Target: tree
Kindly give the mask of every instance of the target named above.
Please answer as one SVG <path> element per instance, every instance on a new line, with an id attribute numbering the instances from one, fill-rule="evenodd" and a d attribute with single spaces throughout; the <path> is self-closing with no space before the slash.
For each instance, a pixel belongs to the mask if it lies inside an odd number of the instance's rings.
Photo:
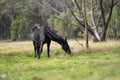
<path id="1" fill-rule="evenodd" d="M 24 32 L 21 33 L 21 36 L 25 38 L 26 38 L 25 33 L 30 34 L 31 28 L 35 23 L 42 25 L 50 25 L 54 30 L 54 28 L 59 29 L 60 32 L 58 33 L 65 33 L 65 34 L 70 36 L 69 38 L 73 37 L 73 35 L 76 37 L 83 37 L 84 32 L 85 28 L 85 18 L 83 9 L 83 0 L 0 0 L 0 37 L 3 38 L 9 38 L 10 36 L 10 31 L 13 31 L 12 28 L 12 27 L 16 27 L 14 26 L 12 26 L 14 22 L 18 21 L 19 23 L 19 18 L 21 18 L 24 22 L 22 25 L 20 21 L 20 24 L 16 26 L 20 27 Z M 86 8 L 87 26 L 87 27 L 89 34 L 91 34 L 95 40 L 100 41 L 105 40 L 108 28 L 109 29 L 111 29 L 108 31 L 115 30 L 119 30 L 117 25 L 119 25 L 119 22 L 115 22 L 116 27 L 111 27 L 114 23 L 110 22 L 112 14 L 113 11 L 115 6 L 120 3 L 120 1 L 118 0 L 108 0 L 110 1 L 104 0 L 85 0 L 86 2 L 85 4 Z M 117 20 L 117 18 L 113 19 L 112 17 L 113 21 Z M 87 5 L 90 4 L 92 5 Z M 111 25 L 108 24 L 110 23 Z M 118 36 L 118 31 L 117 34 Z M 11 30 L 10 29 L 11 27 Z M 69 33 L 70 32 L 72 33 Z"/>
<path id="2" fill-rule="evenodd" d="M 120 19 L 120 10 L 119 12 L 120 5 L 118 5 L 114 8 L 113 12 L 113 16 L 111 18 L 110 24 L 108 29 L 108 33 L 107 34 L 109 38 L 111 38 L 118 39 L 120 34 L 120 27 L 119 29 L 120 25 L 120 21 L 119 23 Z"/>
<path id="3" fill-rule="evenodd" d="M 102 41 L 106 40 L 106 34 L 108 27 L 112 14 L 113 8 L 116 6 L 114 5 L 118 5 L 116 4 L 120 2 L 120 1 L 115 0 L 117 1 L 114 0 L 110 0 L 109 5 L 109 9 L 108 18 L 105 17 L 105 12 L 103 6 L 103 0 L 99 0 L 100 2 L 98 3 L 100 3 L 101 17 L 103 21 L 102 23 L 103 25 L 103 30 L 101 38 Z"/>
<path id="4" fill-rule="evenodd" d="M 4 0 L 0 0 L 0 39 L 9 39 L 10 37 L 10 30 L 11 20 L 8 14 L 4 14 L 7 12 L 5 11 L 9 9 L 6 9 L 6 1 Z"/>
<path id="5" fill-rule="evenodd" d="M 86 1 L 85 0 L 83 1 L 84 7 L 84 12 L 83 10 L 84 14 L 84 20 L 85 24 L 84 22 L 85 26 L 85 32 L 86 44 L 86 49 L 90 48 L 89 47 L 89 46 L 88 33 L 87 22 L 86 9 L 86 4 L 85 6 Z"/>
<path id="6" fill-rule="evenodd" d="M 106 34 L 108 27 L 112 14 L 113 9 L 120 1 L 116 0 L 112 0 L 105 2 L 107 1 L 99 0 L 100 1 L 94 0 L 94 4 L 96 3 L 97 5 L 93 7 L 93 0 L 91 0 L 91 6 L 92 4 L 91 8 L 92 22 L 92 24 L 89 23 L 91 22 L 87 22 L 88 29 L 89 33 L 93 36 L 96 41 L 105 41 L 106 39 Z M 73 6 L 70 6 L 66 0 L 65 1 L 65 2 L 71 12 L 71 13 L 79 24 L 80 26 L 85 27 L 84 20 L 85 19 L 82 15 L 81 17 L 82 14 L 83 16 L 84 12 L 81 12 L 82 6 L 83 3 L 80 4 L 82 5 L 78 4 L 82 1 L 72 0 L 72 1 L 74 4 L 74 6 L 72 7 L 76 6 L 78 8 L 75 8 L 79 12 L 80 16 L 79 16 L 75 14 L 74 9 L 74 8 L 71 7 Z M 96 22 L 95 18 L 96 20 L 95 16 L 96 15 L 95 12 L 96 11 L 98 12 L 98 18 L 96 19 L 98 19 Z M 101 28 L 102 31 L 100 33 L 102 34 L 99 34 L 98 28 Z M 90 13 L 89 8 L 88 6 L 87 13 L 88 15 L 89 11 Z M 107 10 L 109 11 L 105 12 L 106 5 L 107 6 Z M 107 3 L 107 5 L 104 4 Z M 95 10 L 93 9 L 97 9 Z M 88 2 L 89 4 L 89 1 Z"/>

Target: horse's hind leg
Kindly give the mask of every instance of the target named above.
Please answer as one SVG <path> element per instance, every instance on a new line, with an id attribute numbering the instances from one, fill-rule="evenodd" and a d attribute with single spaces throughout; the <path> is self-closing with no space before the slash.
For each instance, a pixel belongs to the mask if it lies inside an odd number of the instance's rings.
<path id="1" fill-rule="evenodd" d="M 50 45 L 51 41 L 47 43 L 47 48 L 48 58 L 50 58 Z"/>
<path id="2" fill-rule="evenodd" d="M 37 45 L 38 44 L 34 41 L 33 40 L 34 50 L 34 57 L 36 57 Z"/>

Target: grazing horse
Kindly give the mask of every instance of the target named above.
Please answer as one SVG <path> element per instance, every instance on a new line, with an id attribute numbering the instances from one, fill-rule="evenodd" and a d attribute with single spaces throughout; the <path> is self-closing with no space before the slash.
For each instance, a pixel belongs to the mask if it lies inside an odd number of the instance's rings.
<path id="1" fill-rule="evenodd" d="M 48 26 L 39 26 L 41 27 L 37 26 L 34 26 L 32 29 L 32 37 L 33 41 L 34 49 L 35 54 L 34 57 L 38 57 L 39 60 L 43 47 L 44 44 L 47 43 L 47 53 L 49 58 L 50 56 L 50 52 L 49 54 L 50 50 L 50 46 L 51 40 L 52 40 L 58 43 L 62 46 L 62 48 L 66 53 L 71 54 L 71 51 L 69 47 L 68 43 L 66 39 L 64 39 L 58 35 L 57 35 L 55 31 L 50 29 Z"/>

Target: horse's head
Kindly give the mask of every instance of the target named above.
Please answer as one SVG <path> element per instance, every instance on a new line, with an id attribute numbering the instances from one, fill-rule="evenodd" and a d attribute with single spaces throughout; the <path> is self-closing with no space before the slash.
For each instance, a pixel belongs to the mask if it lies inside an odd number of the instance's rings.
<path id="1" fill-rule="evenodd" d="M 62 49 L 69 54 L 71 54 L 71 52 L 70 48 L 66 39 L 65 39 L 63 44 L 62 45 Z"/>
<path id="2" fill-rule="evenodd" d="M 32 32 L 36 31 L 37 30 L 41 28 L 37 25 L 36 25 L 32 27 Z"/>

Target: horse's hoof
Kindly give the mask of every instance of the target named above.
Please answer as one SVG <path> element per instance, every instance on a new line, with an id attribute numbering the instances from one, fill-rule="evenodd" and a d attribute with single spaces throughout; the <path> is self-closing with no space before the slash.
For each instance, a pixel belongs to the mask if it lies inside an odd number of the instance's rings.
<path id="1" fill-rule="evenodd" d="M 38 56 L 35 55 L 32 57 L 36 58 Z"/>
<path id="2" fill-rule="evenodd" d="M 40 59 L 40 57 L 37 58 Z"/>

